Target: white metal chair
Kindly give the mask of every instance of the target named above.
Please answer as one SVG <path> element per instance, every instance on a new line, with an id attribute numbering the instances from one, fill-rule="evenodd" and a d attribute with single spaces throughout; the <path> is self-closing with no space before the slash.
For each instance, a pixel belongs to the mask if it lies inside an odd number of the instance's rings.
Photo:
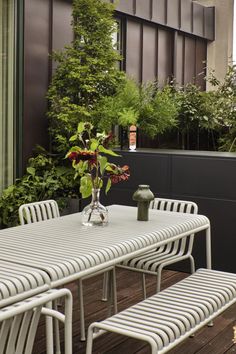
<path id="1" fill-rule="evenodd" d="M 56 200 L 47 200 L 21 205 L 19 209 L 19 217 L 21 225 L 42 221 L 58 217 L 60 217 L 59 209 Z M 78 290 L 79 300 L 80 314 L 81 336 L 81 340 L 85 341 L 86 337 L 85 336 L 85 324 L 84 311 L 83 290 L 83 286 L 82 281 L 87 278 L 93 276 L 100 274 L 98 273 L 79 279 L 78 284 L 79 289 Z M 109 267 L 111 268 L 106 269 L 107 275 L 109 271 L 113 271 L 113 275 L 111 281 L 112 290 L 112 294 L 114 298 L 114 312 L 117 313 L 116 287 L 115 276 L 115 271 L 114 267 Z M 103 269 L 100 273 L 104 273 Z"/>
<path id="2" fill-rule="evenodd" d="M 60 216 L 59 209 L 56 201 L 54 200 L 44 200 L 46 201 L 42 201 L 26 204 L 24 204 L 19 207 L 19 214 L 20 224 L 23 225 L 46 220 L 58 217 Z"/>
<path id="3" fill-rule="evenodd" d="M 47 316 L 47 321 L 53 318 L 55 318 L 64 324 L 64 346 L 66 354 L 72 354 L 72 297 L 71 292 L 67 289 L 62 289 L 58 290 L 50 290 L 16 303 L 7 307 L 0 309 L 0 354 L 32 354 L 36 332 L 41 314 Z M 50 303 L 64 297 L 65 303 L 64 313 L 50 309 Z M 53 333 L 47 331 L 47 353 L 53 353 Z"/>
<path id="4" fill-rule="evenodd" d="M 192 253 L 194 239 L 194 235 L 190 235 L 182 238 L 176 241 L 170 241 L 160 247 L 136 257 L 123 262 L 116 267 L 121 268 L 125 268 L 125 269 L 142 273 L 143 298 L 146 299 L 146 283 L 145 274 L 155 275 L 157 278 L 156 292 L 159 292 L 161 287 L 161 276 L 163 268 L 169 265 L 188 259 L 190 260 L 191 270 L 192 274 L 195 270 L 195 265 Z M 195 202 L 161 198 L 155 198 L 150 204 L 150 208 L 165 211 L 197 214 L 198 210 L 198 206 L 194 203 Z M 103 295 L 103 299 L 107 298 L 106 291 L 107 293 L 107 280 L 104 274 Z"/>

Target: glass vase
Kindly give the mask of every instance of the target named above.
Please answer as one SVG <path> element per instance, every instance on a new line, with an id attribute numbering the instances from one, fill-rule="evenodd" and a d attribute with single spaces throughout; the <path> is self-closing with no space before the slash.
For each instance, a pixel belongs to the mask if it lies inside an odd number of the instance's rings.
<path id="1" fill-rule="evenodd" d="M 82 212 L 82 224 L 86 226 L 106 226 L 108 222 L 108 209 L 100 203 L 100 189 L 92 189 L 92 199 L 91 203 L 84 208 Z"/>

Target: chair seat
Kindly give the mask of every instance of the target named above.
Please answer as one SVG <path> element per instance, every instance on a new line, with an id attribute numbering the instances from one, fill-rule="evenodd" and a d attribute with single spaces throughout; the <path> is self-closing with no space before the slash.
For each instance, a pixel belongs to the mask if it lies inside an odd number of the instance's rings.
<path id="1" fill-rule="evenodd" d="M 134 268 L 141 271 L 146 272 L 144 273 L 156 274 L 158 270 L 158 267 L 166 261 L 173 261 L 178 258 L 183 256 L 184 252 L 181 250 L 179 251 L 175 249 L 162 251 L 164 250 L 157 251 L 155 248 L 155 250 L 145 253 L 138 257 L 127 260 L 118 265 L 117 267 L 129 269 L 129 268 L 133 269 Z"/>

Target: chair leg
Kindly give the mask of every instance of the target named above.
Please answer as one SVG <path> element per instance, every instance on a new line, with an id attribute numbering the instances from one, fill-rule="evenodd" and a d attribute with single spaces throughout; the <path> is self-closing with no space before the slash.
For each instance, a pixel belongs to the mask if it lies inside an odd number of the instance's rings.
<path id="1" fill-rule="evenodd" d="M 59 321 L 56 319 L 54 319 L 55 331 L 55 340 L 56 354 L 61 354 L 60 342 L 60 338 Z M 58 310 L 58 300 L 55 300 L 54 304 L 54 308 L 57 312 Z M 61 303 L 60 301 L 60 305 L 61 307 Z"/>
<path id="2" fill-rule="evenodd" d="M 46 353 L 49 354 L 53 354 L 54 350 L 53 349 L 53 321 L 52 317 L 48 316 L 46 316 Z M 47 308 L 52 309 L 52 302 L 48 303 L 46 305 Z"/>
<path id="3" fill-rule="evenodd" d="M 146 299 L 147 298 L 146 289 L 146 278 L 144 272 L 142 275 L 142 287 L 143 295 L 143 299 Z"/>
<path id="4" fill-rule="evenodd" d="M 89 326 L 88 331 L 87 343 L 86 348 L 86 354 L 92 354 L 93 340 L 93 327 Z"/>
<path id="5" fill-rule="evenodd" d="M 117 268 L 113 267 L 112 272 L 112 285 L 113 301 L 113 307 L 114 313 L 115 315 L 118 311 L 117 302 L 117 291 L 116 274 L 116 269 Z"/>
<path id="6" fill-rule="evenodd" d="M 160 292 L 161 288 L 161 279 L 163 267 L 161 264 L 158 268 L 157 274 L 156 287 L 156 293 Z"/>
<path id="7" fill-rule="evenodd" d="M 189 256 L 190 261 L 191 271 L 192 275 L 195 271 L 195 263 L 194 259 L 192 255 Z"/>
<path id="8" fill-rule="evenodd" d="M 105 272 L 103 276 L 103 286 L 102 301 L 107 301 L 108 299 L 108 288 L 109 276 L 108 272 Z"/>
<path id="9" fill-rule="evenodd" d="M 84 309 L 83 292 L 83 288 L 82 279 L 79 279 L 78 285 L 79 299 L 80 314 L 80 318 L 81 336 L 81 341 L 85 341 L 86 340 L 85 331 L 85 326 Z"/>

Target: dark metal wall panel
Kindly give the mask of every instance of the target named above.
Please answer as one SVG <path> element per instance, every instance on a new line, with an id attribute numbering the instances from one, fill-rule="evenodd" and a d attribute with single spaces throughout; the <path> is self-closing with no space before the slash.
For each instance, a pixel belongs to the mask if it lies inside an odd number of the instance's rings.
<path id="1" fill-rule="evenodd" d="M 144 25 L 143 28 L 143 49 L 142 74 L 142 78 L 144 82 L 148 81 L 155 80 L 157 75 L 157 30 L 156 28 L 152 26 Z"/>
<path id="2" fill-rule="evenodd" d="M 215 7 L 205 7 L 204 10 L 204 29 L 205 33 L 204 33 L 206 38 L 209 38 L 213 40 L 215 39 Z"/>
<path id="3" fill-rule="evenodd" d="M 47 109 L 47 102 L 45 96 L 47 90 L 49 77 L 49 62 L 50 40 L 49 36 L 50 30 L 50 1 L 48 0 L 41 1 L 35 0 L 25 0 L 24 44 L 24 107 L 23 130 L 23 144 L 22 148 L 23 154 L 23 166 L 25 167 L 28 159 L 32 154 L 32 149 L 38 144 L 48 147 L 47 124 L 47 120 L 45 116 Z"/>
<path id="4" fill-rule="evenodd" d="M 52 16 L 52 49 L 56 51 L 57 50 L 61 50 L 65 45 L 66 44 L 70 44 L 73 39 L 73 32 L 71 24 L 72 20 L 71 11 L 71 0 L 55 0 L 53 1 L 54 5 Z M 56 66 L 55 62 L 53 62 L 53 70 L 54 70 Z"/>
<path id="5" fill-rule="evenodd" d="M 167 10 L 166 5 L 167 7 L 166 0 L 153 0 L 153 1 L 152 19 L 152 20 L 160 24 L 166 24 L 166 20 Z"/>
<path id="6" fill-rule="evenodd" d="M 195 38 L 190 38 L 192 37 L 185 36 L 185 41 L 184 46 L 185 50 L 184 57 L 184 84 L 190 83 L 190 82 L 194 83 L 196 70 L 195 68 L 196 64 L 195 44 Z"/>
<path id="7" fill-rule="evenodd" d="M 135 15 L 142 18 L 150 20 L 151 19 L 152 11 L 152 0 L 144 0 L 146 1 L 140 0 L 136 0 L 136 10 Z"/>
<path id="8" fill-rule="evenodd" d="M 128 14 L 134 15 L 134 9 L 135 5 L 134 0 L 118 0 L 120 1 L 116 2 L 116 8 L 117 10 L 125 13 Z"/>
<path id="9" fill-rule="evenodd" d="M 173 33 L 170 31 L 163 30 L 159 28 L 158 31 L 158 79 L 160 86 L 162 86 L 166 83 L 168 78 L 170 78 L 173 74 Z"/>
<path id="10" fill-rule="evenodd" d="M 184 31 L 189 34 L 196 35 L 206 39 L 213 40 L 214 38 L 214 12 L 206 7 L 191 0 L 120 0 L 117 4 L 117 10 L 124 13 L 136 16 L 143 19 L 148 19 L 157 24 L 166 25 L 171 28 Z M 208 28 L 204 32 L 204 26 Z M 187 17 L 190 12 L 191 16 Z M 206 15 L 204 18 L 204 11 Z"/>
<path id="11" fill-rule="evenodd" d="M 180 20 L 179 22 L 180 16 L 180 4 L 179 0 L 166 0 L 167 2 L 167 25 L 174 28 L 179 28 L 180 26 Z"/>
<path id="12" fill-rule="evenodd" d="M 193 3 L 193 33 L 199 36 L 204 37 L 204 7 L 201 5 L 197 3 Z"/>
<path id="13" fill-rule="evenodd" d="M 172 164 L 174 178 L 172 186 L 176 193 L 188 196 L 188 195 L 192 195 L 193 191 L 199 197 L 206 197 L 211 198 L 236 200 L 236 188 L 231 187 L 235 185 L 236 169 L 236 164 L 231 162 L 233 160 L 221 158 L 213 159 L 210 157 L 195 157 L 194 159 L 190 156 L 186 157 L 180 156 L 173 156 L 173 166 Z M 227 180 L 227 184 L 222 182 Z"/>
<path id="14" fill-rule="evenodd" d="M 188 0 L 181 0 L 181 13 L 180 28 L 182 31 L 191 32 L 192 32 L 192 3 Z"/>
<path id="15" fill-rule="evenodd" d="M 176 66 L 175 64 L 176 69 L 175 76 L 177 84 L 182 85 L 183 85 L 184 71 L 184 64 L 183 66 L 184 60 L 184 36 L 179 34 L 178 35 L 176 41 L 177 41 L 176 50 Z"/>
<path id="16" fill-rule="evenodd" d="M 207 45 L 205 41 L 200 39 L 197 39 L 196 42 L 196 73 L 195 78 L 196 76 L 195 84 L 200 87 L 201 87 L 202 90 L 205 90 L 206 84 L 205 78 L 206 74 L 206 67 L 207 49 Z"/>
<path id="17" fill-rule="evenodd" d="M 138 22 L 133 21 L 128 19 L 127 23 L 127 27 L 126 50 L 126 71 L 130 76 L 134 77 L 137 81 L 141 81 L 142 79 L 142 25 Z"/>
<path id="18" fill-rule="evenodd" d="M 71 24 L 72 20 L 71 5 L 71 0 L 54 0 L 53 17 L 52 22 L 53 20 L 53 31 L 52 35 L 53 41 L 52 46 L 53 44 L 53 50 L 61 50 L 65 44 L 65 43 L 69 44 L 73 39 L 73 32 Z"/>

